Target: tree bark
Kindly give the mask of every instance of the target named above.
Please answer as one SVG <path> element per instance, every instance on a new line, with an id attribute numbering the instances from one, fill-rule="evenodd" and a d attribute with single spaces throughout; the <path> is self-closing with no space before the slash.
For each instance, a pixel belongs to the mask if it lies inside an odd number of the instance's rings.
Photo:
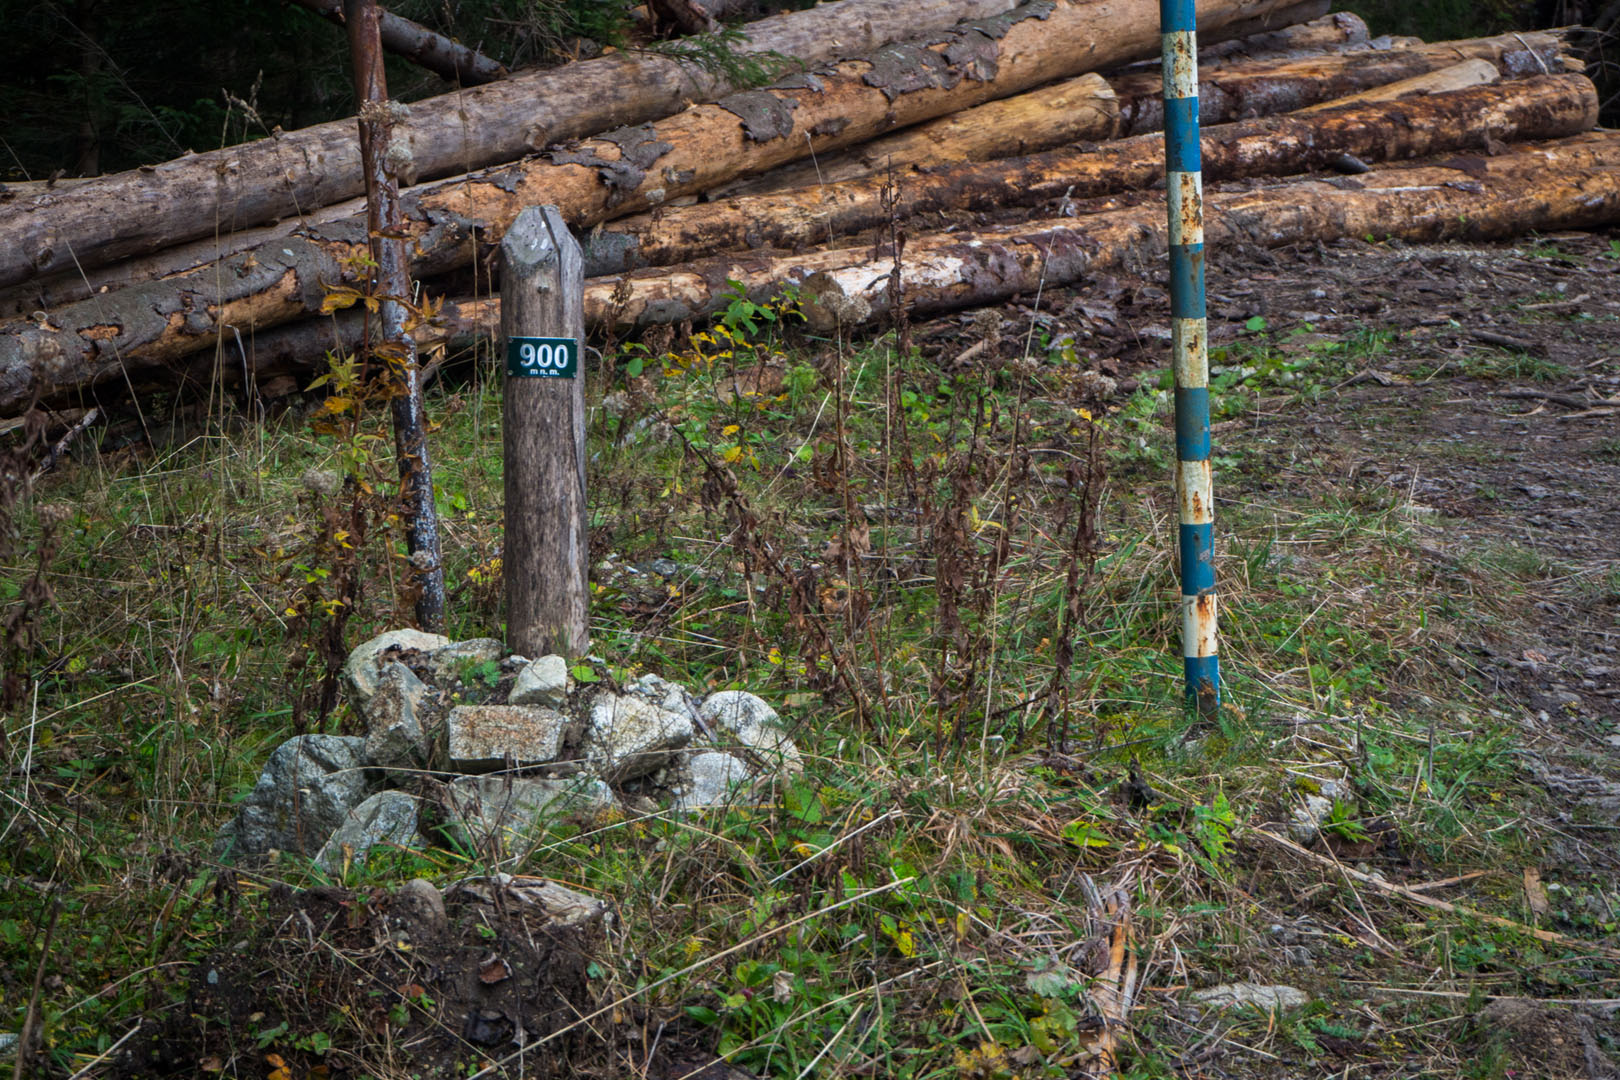
<path id="1" fill-rule="evenodd" d="M 1215 255 L 1234 242 L 1275 246 L 1376 235 L 1416 242 L 1498 240 L 1537 231 L 1601 227 L 1620 221 L 1620 133 L 1592 132 L 1561 141 L 1517 146 L 1498 156 L 1472 155 L 1447 161 L 1386 168 L 1352 179 L 1292 181 L 1258 189 L 1206 194 L 1207 250 Z M 1129 207 L 992 229 L 914 236 L 907 241 L 902 266 L 905 296 L 912 313 L 922 316 L 1005 301 L 1013 296 L 1080 282 L 1104 268 L 1153 266 L 1167 254 L 1167 223 L 1162 198 Z M 753 258 L 721 258 L 592 282 L 585 294 L 586 323 L 625 331 L 648 324 L 705 318 L 729 303 L 727 281 L 741 282 L 751 297 L 762 300 L 790 285 L 799 288 L 811 327 L 821 330 L 861 326 L 887 317 L 893 255 L 864 246 L 788 256 L 774 253 Z"/>
<path id="2" fill-rule="evenodd" d="M 831 150 L 1086 70 L 1158 50 L 1158 4 L 1151 0 L 1037 0 L 1001 17 L 933 34 L 926 45 L 894 44 L 872 55 L 687 110 L 659 123 L 616 131 L 501 169 L 424 187 L 407 198 L 399 236 L 410 244 L 416 277 L 434 276 L 467 265 L 528 205 L 556 205 L 572 227 L 583 228 L 713 187 L 731 177 L 807 156 L 815 139 Z M 265 243 L 212 266 L 67 306 L 49 324 L 0 326 L 0 414 L 12 398 L 27 401 L 28 379 L 57 371 L 89 383 L 136 363 L 162 361 L 212 346 L 225 323 L 260 329 L 318 311 L 324 284 L 355 280 L 355 254 L 365 251 L 365 220 L 352 213 L 341 221 Z M 1215 26 L 1287 4 L 1285 0 L 1208 0 L 1206 14 Z"/>
<path id="3" fill-rule="evenodd" d="M 1255 115 L 1274 115 L 1352 95 L 1365 90 L 1436 71 L 1478 57 L 1492 62 L 1509 78 L 1566 70 L 1562 54 L 1567 42 L 1559 32 L 1526 32 L 1492 37 L 1435 43 L 1401 50 L 1373 50 L 1276 61 L 1251 61 L 1200 73 L 1200 122 L 1209 126 Z M 1156 71 L 1121 76 L 1112 81 L 1120 103 L 1122 134 L 1129 135 L 1161 130 L 1163 122 L 1162 75 Z"/>
<path id="4" fill-rule="evenodd" d="M 1093 73 L 963 110 L 813 161 L 782 166 L 757 175 L 725 184 L 705 194 L 709 201 L 829 184 L 885 173 L 892 166 L 905 175 L 937 166 L 1026 155 L 1072 142 L 1112 139 L 1118 128 L 1118 107 L 1113 90 L 1104 78 Z"/>
<path id="5" fill-rule="evenodd" d="M 92 268 L 193 240 L 306 212 L 363 194 L 364 180 L 351 118 L 101 178 L 68 191 L 0 206 L 0 287 L 53 273 Z M 415 103 L 399 134 L 412 159 L 416 178 L 433 179 L 513 160 L 557 142 L 673 114 L 691 103 L 736 89 L 726 77 L 659 54 L 619 53 L 511 78 Z M 1017 0 L 939 0 L 922 6 L 911 0 L 844 0 L 751 23 L 742 53 L 775 52 L 806 64 L 870 51 L 886 43 L 964 19 L 993 17 L 1013 9 Z"/>
<path id="6" fill-rule="evenodd" d="M 415 344 L 407 329 L 408 304 L 411 293 L 407 251 L 399 236 L 401 219 L 393 135 L 400 106 L 388 99 L 379 26 L 379 13 L 375 0 L 343 0 L 359 109 L 359 134 L 367 191 L 367 228 L 373 274 L 364 291 L 378 301 L 380 343 L 372 347 L 368 360 L 379 361 L 391 385 L 390 402 L 404 524 L 417 624 L 425 631 L 442 634 L 445 623 L 445 589 L 431 464 Z"/>
<path id="7" fill-rule="evenodd" d="M 885 193 L 888 177 L 870 177 L 824 188 L 814 187 L 676 208 L 617 220 L 588 237 L 587 268 L 593 276 L 693 261 L 724 251 L 755 248 L 800 249 L 887 224 L 892 213 L 902 218 L 941 212 L 986 212 L 1014 206 L 1057 206 L 1067 197 L 1079 199 L 1148 188 L 1165 178 L 1162 138 L 1151 133 L 1087 148 L 1072 147 L 1022 158 L 942 167 L 905 175 L 890 203 Z M 1564 137 L 1591 129 L 1598 122 L 1598 97 L 1592 82 L 1583 75 L 1547 76 L 1396 101 L 1361 103 L 1305 116 L 1299 113 L 1214 126 L 1203 134 L 1203 170 L 1206 181 L 1282 175 L 1328 168 L 1345 153 L 1369 162 L 1400 160 L 1466 150 L 1488 152 L 1490 143 Z"/>
<path id="8" fill-rule="evenodd" d="M 509 73 L 504 65 L 472 48 L 460 44 L 417 23 L 387 11 L 379 11 L 379 30 L 383 49 L 402 57 L 450 82 L 466 86 L 481 85 L 504 77 Z M 340 26 L 345 25 L 344 0 L 292 0 L 298 4 Z"/>

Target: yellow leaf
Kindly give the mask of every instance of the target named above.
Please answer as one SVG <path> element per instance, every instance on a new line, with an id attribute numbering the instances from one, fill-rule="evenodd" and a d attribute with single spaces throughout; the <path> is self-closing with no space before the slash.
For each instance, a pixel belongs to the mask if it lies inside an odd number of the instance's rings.
<path id="1" fill-rule="evenodd" d="M 736 424 L 731 424 L 723 428 L 722 433 L 723 436 L 729 436 L 735 434 L 740 430 L 740 426 Z"/>
<path id="2" fill-rule="evenodd" d="M 362 298 L 362 294 L 354 288 L 345 286 L 331 286 L 322 301 L 321 314 L 328 314 L 351 307 Z"/>
<path id="3" fill-rule="evenodd" d="M 725 463 L 729 464 L 737 462 L 741 457 L 743 452 L 741 447 L 735 445 L 726 448 L 722 454 L 722 458 Z"/>

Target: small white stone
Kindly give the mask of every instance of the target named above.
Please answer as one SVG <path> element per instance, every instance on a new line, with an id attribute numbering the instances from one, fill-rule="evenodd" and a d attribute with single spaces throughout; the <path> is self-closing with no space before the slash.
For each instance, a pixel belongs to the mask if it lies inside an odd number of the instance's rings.
<path id="1" fill-rule="evenodd" d="M 446 722 L 447 755 L 451 769 L 462 772 L 478 772 L 501 768 L 509 763 L 519 768 L 554 762 L 560 757 L 573 728 L 572 720 L 554 709 L 537 706 L 491 705 L 486 706 L 459 706 L 451 710 Z"/>
<path id="2" fill-rule="evenodd" d="M 1247 1006 L 1267 1012 L 1272 1012 L 1300 1007 L 1309 1003 L 1310 996 L 1300 989 L 1285 985 L 1267 985 L 1244 982 L 1217 986 L 1194 992 L 1193 996 L 1196 1001 L 1218 1007 Z"/>
<path id="3" fill-rule="evenodd" d="M 351 704 L 363 717 L 368 700 L 376 692 L 381 668 L 392 658 L 384 656 L 391 650 L 411 650 L 430 653 L 449 645 L 450 641 L 447 637 L 407 628 L 383 633 L 356 647 L 350 654 L 344 666 L 343 675 Z"/>
<path id="4" fill-rule="evenodd" d="M 653 705 L 639 698 L 603 693 L 593 703 L 589 716 L 586 756 L 601 776 L 617 783 L 648 775 L 667 765 L 674 752 L 686 746 L 695 732 L 691 718 Z"/>
<path id="5" fill-rule="evenodd" d="M 759 696 L 742 691 L 720 691 L 706 697 L 699 710 L 699 717 L 716 735 L 717 744 L 723 749 L 733 745 L 757 756 L 769 770 L 785 772 L 802 771 L 802 757 L 775 710 Z"/>
<path id="6" fill-rule="evenodd" d="M 734 755 L 716 751 L 708 751 L 692 755 L 688 761 L 691 779 L 676 804 L 679 809 L 692 809 L 728 805 L 737 799 L 737 789 L 751 778 L 751 771 L 747 763 Z"/>
<path id="7" fill-rule="evenodd" d="M 514 705 L 544 705 L 559 709 L 566 706 L 568 694 L 568 664 L 561 655 L 548 655 L 530 662 L 518 675 L 508 697 L 508 703 Z"/>

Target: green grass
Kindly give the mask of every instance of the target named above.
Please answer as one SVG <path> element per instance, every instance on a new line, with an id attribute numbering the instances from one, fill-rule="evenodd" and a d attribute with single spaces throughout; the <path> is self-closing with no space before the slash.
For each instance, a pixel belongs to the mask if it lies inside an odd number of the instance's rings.
<path id="1" fill-rule="evenodd" d="M 1533 794 L 1517 779 L 1514 727 L 1485 685 L 1454 674 L 1446 662 L 1455 643 L 1501 616 L 1472 602 L 1456 575 L 1495 576 L 1517 557 L 1444 572 L 1420 548 L 1426 525 L 1396 492 L 1338 483 L 1273 435 L 1242 441 L 1221 475 L 1223 661 L 1230 705 L 1208 725 L 1182 709 L 1166 394 L 1154 382 L 1104 415 L 1083 403 L 1080 363 L 1059 349 L 992 371 L 946 376 L 885 338 L 851 348 L 799 334 L 789 304 L 742 308 L 674 355 L 623 349 L 590 379 L 594 563 L 672 557 L 683 569 L 671 587 L 600 573 L 593 589 L 593 649 L 625 674 L 648 669 L 700 689 L 746 687 L 781 705 L 811 765 L 758 806 L 691 819 L 621 817 L 536 835 L 507 865 L 615 896 L 623 932 L 597 960 L 603 987 L 700 1026 L 733 1061 L 761 1075 L 1055 1076 L 1078 1067 L 1087 1046 L 1085 987 L 1059 949 L 1091 934 L 1081 881 L 1128 881 L 1144 963 L 1173 948 L 1185 976 L 1206 983 L 1279 964 L 1267 927 L 1289 905 L 1342 929 L 1345 905 L 1385 903 L 1277 866 L 1250 830 L 1286 818 L 1318 776 L 1342 783 L 1330 827 L 1345 842 L 1384 836 L 1439 875 L 1533 859 L 1538 839 L 1513 826 Z M 297 730 L 355 731 L 346 706 L 321 717 L 322 637 L 336 624 L 349 645 L 406 619 L 392 588 L 403 551 L 386 505 L 328 493 L 323 470 L 387 491 L 384 428 L 325 409 L 254 429 L 207 425 L 160 453 L 109 453 L 62 472 L 22 508 L 12 575 L 43 553 L 57 603 L 39 612 L 27 663 L 46 674 L 5 723 L 7 764 L 31 767 L 0 842 L 0 875 L 30 883 L 0 898 L 0 963 L 27 974 L 39 960 L 46 885 L 65 885 L 43 1015 L 57 1064 L 76 1069 L 142 1014 L 183 998 L 187 965 L 218 947 L 232 924 L 202 854 L 276 741 Z M 453 636 L 499 635 L 500 411 L 496 385 L 476 372 L 431 398 Z M 1252 328 L 1217 360 L 1220 415 L 1238 417 L 1264 397 L 1312 402 L 1395 346 L 1375 327 L 1334 342 Z M 1424 966 L 1496 974 L 1525 943 L 1384 907 Z M 1383 1037 L 1325 985 L 1322 1005 L 1279 1026 L 1246 1017 L 1231 1038 L 1333 1064 L 1320 1038 Z M 1095 564 L 1081 567 L 1077 623 L 1066 622 L 1067 558 L 1085 504 L 1077 487 L 1094 437 L 1110 478 L 1097 506 Z M 449 881 L 475 866 L 454 852 L 382 856 L 341 882 L 361 889 L 418 874 Z M 1318 943 L 1315 978 L 1403 978 L 1361 939 L 1335 930 Z M 1148 999 L 1129 1075 L 1167 1076 L 1186 1035 Z M 358 1026 L 273 1034 L 267 1049 L 305 1054 L 317 1035 L 364 1044 Z M 29 978 L 0 988 L 0 1030 L 21 1025 Z M 306 885 L 326 876 L 288 857 L 271 875 Z M 806 587 L 773 576 L 763 542 Z M 1069 629 L 1076 661 L 1063 675 L 1057 642 Z M 734 475 L 740 495 L 728 500 L 713 475 Z M 1061 712 L 1041 709 L 1055 677 Z M 1491 909 L 1520 917 L 1506 890 Z"/>

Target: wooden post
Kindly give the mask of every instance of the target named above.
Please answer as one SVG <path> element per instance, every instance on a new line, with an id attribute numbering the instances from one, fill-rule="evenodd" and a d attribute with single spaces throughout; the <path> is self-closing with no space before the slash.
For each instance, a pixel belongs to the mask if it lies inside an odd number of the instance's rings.
<path id="1" fill-rule="evenodd" d="M 588 651 L 587 532 L 585 476 L 585 417 L 582 362 L 584 277 L 581 249 L 555 206 L 523 210 L 501 242 L 501 360 L 505 363 L 504 424 L 505 529 L 503 575 L 507 612 L 507 644 L 516 652 L 531 658 L 554 653 L 573 658 Z"/>

